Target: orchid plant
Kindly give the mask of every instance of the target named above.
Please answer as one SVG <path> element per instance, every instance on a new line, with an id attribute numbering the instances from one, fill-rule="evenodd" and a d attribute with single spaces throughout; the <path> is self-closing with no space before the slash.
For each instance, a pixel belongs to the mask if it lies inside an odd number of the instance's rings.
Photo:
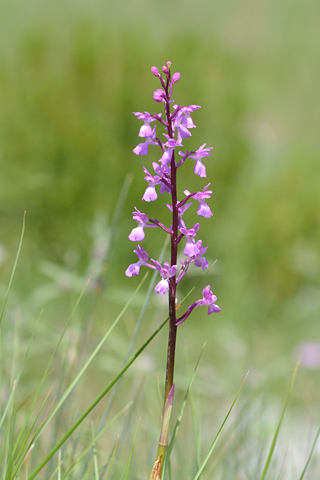
<path id="1" fill-rule="evenodd" d="M 157 188 L 160 194 L 168 194 L 172 200 L 166 205 L 172 214 L 172 226 L 166 226 L 157 219 L 152 219 L 135 207 L 132 218 L 139 225 L 130 232 L 129 239 L 134 242 L 141 242 L 145 237 L 145 228 L 150 227 L 163 229 L 171 238 L 171 259 L 161 264 L 151 257 L 139 243 L 134 251 L 139 260 L 127 268 L 126 273 L 127 277 L 138 276 L 141 265 L 159 271 L 161 279 L 155 287 L 155 292 L 160 295 L 165 295 L 168 291 L 169 313 L 169 332 L 164 404 L 161 430 L 157 456 L 150 479 L 160 479 L 168 443 L 170 414 L 172 410 L 174 390 L 174 370 L 177 327 L 188 318 L 194 309 L 200 306 L 208 306 L 208 314 L 219 312 L 221 308 L 215 303 L 217 298 L 212 292 L 209 284 L 203 290 L 203 297 L 190 305 L 182 316 L 177 318 L 176 311 L 177 286 L 187 272 L 191 263 L 204 270 L 208 268 L 208 262 L 204 256 L 208 247 L 204 247 L 201 240 L 196 238 L 200 226 L 199 222 L 188 229 L 182 217 L 194 201 L 198 202 L 197 214 L 201 217 L 209 218 L 213 215 L 207 201 L 211 196 L 210 183 L 205 186 L 202 191 L 196 192 L 184 191 L 184 198 L 177 200 L 177 173 L 179 168 L 190 159 L 195 161 L 194 173 L 201 177 L 206 177 L 206 170 L 203 160 L 210 156 L 211 147 L 206 147 L 205 143 L 195 151 L 181 151 L 183 141 L 192 135 L 190 130 L 195 127 L 191 114 L 201 107 L 197 105 L 183 106 L 174 103 L 172 99 L 173 86 L 180 78 L 180 73 L 171 74 L 171 62 L 167 62 L 162 69 L 163 76 L 155 66 L 151 68 L 152 74 L 160 80 L 161 88 L 154 90 L 153 98 L 156 102 L 164 104 L 164 118 L 161 113 L 134 112 L 137 118 L 143 122 L 138 135 L 144 140 L 136 146 L 133 151 L 136 155 L 147 155 L 150 145 L 160 146 L 161 156 L 158 162 L 151 163 L 155 174 L 151 174 L 144 166 L 145 179 L 148 185 L 141 200 L 147 202 L 155 201 L 158 197 Z M 157 124 L 161 124 L 166 132 L 160 139 L 156 131 Z M 183 244 L 184 259 L 178 263 L 178 249 Z M 152 127 L 152 122 L 158 122 Z"/>

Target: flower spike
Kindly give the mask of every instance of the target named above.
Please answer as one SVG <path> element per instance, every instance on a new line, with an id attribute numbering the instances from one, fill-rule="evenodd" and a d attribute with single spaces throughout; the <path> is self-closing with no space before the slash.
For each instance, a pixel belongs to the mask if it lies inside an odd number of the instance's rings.
<path id="1" fill-rule="evenodd" d="M 177 326 L 184 322 L 198 306 L 208 307 L 208 314 L 220 312 L 220 308 L 216 303 L 217 297 L 212 293 L 210 285 L 203 288 L 203 297 L 190 305 L 182 316 L 176 318 L 177 285 L 184 277 L 192 264 L 205 270 L 209 264 L 205 257 L 208 247 L 203 245 L 202 240 L 197 237 L 200 227 L 200 222 L 187 227 L 189 208 L 194 201 L 198 202 L 197 214 L 201 217 L 209 218 L 213 215 L 208 202 L 212 194 L 208 183 L 201 191 L 192 193 L 188 190 L 184 190 L 185 198 L 178 200 L 177 174 L 189 158 L 195 160 L 194 173 L 200 177 L 206 177 L 206 168 L 202 160 L 210 156 L 211 147 L 206 147 L 206 142 L 195 151 L 184 149 L 184 141 L 189 141 L 192 129 L 196 128 L 192 116 L 201 107 L 193 104 L 186 106 L 176 104 L 172 98 L 173 88 L 181 77 L 179 72 L 171 73 L 171 62 L 169 61 L 160 69 L 151 66 L 151 71 L 161 84 L 153 93 L 153 98 L 157 105 L 164 107 L 164 113 L 134 112 L 134 115 L 143 123 L 137 136 L 143 140 L 132 150 L 136 155 L 143 156 L 148 155 L 150 144 L 160 147 L 159 161 L 152 161 L 154 175 L 149 172 L 150 168 L 143 167 L 146 181 L 148 185 L 141 199 L 147 203 L 159 200 L 157 185 L 161 194 L 167 193 L 171 199 L 166 205 L 171 213 L 171 219 L 169 227 L 157 219 L 151 219 L 135 207 L 132 218 L 138 224 L 129 235 L 130 241 L 139 242 L 145 238 L 145 227 L 157 227 L 169 237 L 171 243 L 170 262 L 166 261 L 162 264 L 157 260 L 150 258 L 147 252 L 138 244 L 134 252 L 139 260 L 129 265 L 125 272 L 127 277 L 133 277 L 138 275 L 142 266 L 156 271 L 160 278 L 154 289 L 157 294 L 164 295 L 168 293 L 169 315 L 169 336 L 164 405 L 162 419 L 162 425 L 156 461 L 151 476 L 161 478 L 168 440 L 169 424 L 173 401 L 174 381 L 174 362 Z M 184 260 L 178 262 L 178 249 L 183 250 Z M 156 133 L 156 127 L 162 128 L 165 139 Z M 181 246 L 181 240 L 185 240 L 185 246 Z"/>

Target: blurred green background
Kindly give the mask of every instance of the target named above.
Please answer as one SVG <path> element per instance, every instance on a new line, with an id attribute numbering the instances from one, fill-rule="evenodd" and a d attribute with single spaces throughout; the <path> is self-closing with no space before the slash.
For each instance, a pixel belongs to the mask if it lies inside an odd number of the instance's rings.
<path id="1" fill-rule="evenodd" d="M 319 341 L 320 299 L 319 103 L 319 2 L 315 0 L 209 1 L 78 1 L 16 1 L 0 3 L 0 131 L 1 295 L 4 296 L 20 235 L 23 213 L 27 210 L 25 239 L 9 306 L 20 305 L 22 316 L 35 315 L 44 307 L 48 330 L 57 328 L 70 299 L 66 299 L 66 291 L 74 291 L 70 277 L 83 286 L 92 264 L 92 245 L 101 232 L 107 232 L 123 184 L 128 173 L 134 176 L 117 225 L 117 236 L 110 254 L 97 307 L 96 334 L 101 334 L 138 284 L 138 280 L 125 278 L 124 271 L 134 261 L 133 246 L 127 237 L 134 225 L 131 214 L 134 205 L 148 214 L 154 207 L 140 202 L 145 186 L 142 169 L 159 157 L 154 147 L 149 157 L 138 158 L 131 152 L 138 142 L 139 121 L 132 115 L 133 111 L 159 111 L 159 105 L 152 101 L 152 91 L 160 86 L 149 70 L 153 64 L 160 68 L 169 59 L 173 70 L 182 73 L 172 98 L 179 104 L 199 104 L 203 108 L 192 115 L 197 128 L 184 147 L 194 150 L 204 143 L 215 148 L 206 163 L 208 180 L 214 193 L 211 202 L 214 218 L 202 221 L 201 233 L 210 260 L 219 259 L 209 279 L 223 313 L 212 317 L 201 311 L 178 330 L 181 344 L 187 343 L 192 363 L 205 339 L 210 343 L 204 360 L 216 383 L 233 393 L 249 368 L 253 385 L 273 378 L 275 390 L 283 395 L 298 356 L 299 345 L 310 340 Z M 319 401 L 319 360 L 315 359 L 310 369 L 302 366 L 295 395 L 298 403 L 306 406 L 319 419 L 315 407 Z M 149 352 L 155 362 L 154 371 L 164 371 L 166 333 Z M 186 166 L 179 185 L 190 190 L 204 185 Z M 157 257 L 164 238 L 157 239 L 153 231 L 143 244 L 152 257 Z M 126 330 L 118 338 L 129 339 L 136 320 L 136 312 L 126 318 Z M 151 306 L 149 317 L 164 318 L 166 311 L 161 302 Z M 197 272 L 180 286 L 184 294 L 199 277 Z M 52 303 L 58 282 L 61 296 Z M 142 338 L 152 330 L 146 321 Z M 182 346 L 177 353 L 181 365 L 184 355 Z M 201 297 L 202 283 L 193 297 Z"/>

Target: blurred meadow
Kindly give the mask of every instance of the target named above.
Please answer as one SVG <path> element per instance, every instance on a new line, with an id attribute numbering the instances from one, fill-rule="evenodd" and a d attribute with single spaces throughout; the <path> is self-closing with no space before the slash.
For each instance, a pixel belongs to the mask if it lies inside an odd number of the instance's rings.
<path id="1" fill-rule="evenodd" d="M 151 94 L 159 86 L 149 69 L 172 61 L 172 70 L 182 73 L 172 97 L 178 104 L 203 106 L 192 115 L 197 127 L 185 145 L 191 151 L 205 142 L 214 148 L 205 165 L 213 193 L 210 205 L 215 217 L 201 222 L 201 237 L 208 248 L 209 263 L 219 259 L 208 276 L 222 313 L 208 318 L 204 308 L 179 328 L 176 368 L 176 415 L 203 343 L 207 342 L 195 379 L 190 407 L 182 423 L 172 467 L 178 472 L 183 464 L 185 479 L 215 435 L 248 369 L 249 376 L 238 400 L 233 420 L 202 479 L 256 479 L 272 438 L 297 360 L 302 356 L 280 437 L 277 460 L 267 478 L 299 478 L 320 421 L 320 254 L 319 147 L 320 3 L 315 0 L 208 1 L 67 1 L 2 1 L 0 5 L 0 267 L 0 300 L 4 303 L 26 209 L 26 227 L 21 253 L 2 322 L 1 367 L 3 400 L 8 396 L 6 379 L 13 378 L 33 332 L 35 337 L 20 381 L 18 423 L 23 421 L 23 406 L 27 404 L 78 298 L 90 275 L 94 276 L 73 317 L 44 387 L 46 394 L 52 384 L 49 405 L 74 376 L 129 299 L 143 277 L 129 279 L 123 275 L 128 265 L 136 261 L 128 236 L 134 225 L 131 213 L 134 206 L 147 213 L 158 211 L 160 203 L 145 206 L 141 200 L 145 186 L 142 164 L 148 168 L 159 155 L 155 148 L 148 157 L 136 157 L 132 151 L 137 144 L 140 125 L 132 111 L 160 111 Z M 111 408 L 112 416 L 134 401 L 101 442 L 98 455 L 108 457 L 117 440 L 124 457 L 129 453 L 140 416 L 141 418 L 129 479 L 147 478 L 155 455 L 159 432 L 166 354 L 167 331 L 165 327 L 126 373 Z M 41 443 L 39 457 L 47 452 L 55 438 L 92 401 L 122 365 L 133 336 L 149 282 L 149 277 L 78 385 L 69 409 Z M 152 295 L 134 344 L 136 350 L 167 316 L 165 299 Z M 165 238 L 148 231 L 143 246 L 157 259 Z M 180 191 L 200 187 L 191 165 L 179 180 Z M 195 270 L 181 283 L 181 299 L 201 277 Z M 107 403 L 105 398 L 89 417 L 98 426 Z M 320 469 L 320 448 L 309 472 L 303 478 L 312 480 Z M 76 451 L 91 433 L 90 421 L 78 437 Z M 200 299 L 205 278 L 191 296 Z M 202 433 L 202 446 L 191 444 Z M 42 472 L 37 478 L 50 478 Z M 86 478 L 77 473 L 72 478 Z"/>

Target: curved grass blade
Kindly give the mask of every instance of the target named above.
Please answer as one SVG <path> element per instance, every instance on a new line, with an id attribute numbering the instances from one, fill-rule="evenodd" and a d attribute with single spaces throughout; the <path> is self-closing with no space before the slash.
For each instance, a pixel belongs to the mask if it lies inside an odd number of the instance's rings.
<path id="1" fill-rule="evenodd" d="M 152 276 L 149 284 L 144 303 L 141 310 L 133 335 L 131 339 L 129 347 L 124 361 L 124 365 L 128 361 L 133 350 L 135 341 L 139 332 L 142 323 L 153 289 L 158 273 L 159 272 L 155 271 Z M 102 428 L 105 422 L 116 394 L 120 385 L 119 381 L 113 390 L 99 425 L 98 431 Z M 159 262 L 161 263 L 166 249 L 169 242 L 169 237 L 166 237 L 164 244 L 159 257 Z"/>
<path id="2" fill-rule="evenodd" d="M 22 361 L 21 364 L 19 371 L 15 379 L 15 385 L 17 386 L 19 382 L 22 372 L 28 356 L 33 340 L 35 333 L 36 332 L 33 332 L 27 348 Z M 13 390 L 12 390 L 8 399 L 6 406 L 0 419 L 0 432 L 8 412 L 11 402 L 13 398 Z M 43 312 L 41 312 L 38 318 L 37 322 L 37 324 L 39 320 L 42 313 Z M 16 443 L 16 444 L 20 442 L 20 437 L 19 437 Z M 22 431 L 24 427 L 21 427 Z"/>
<path id="3" fill-rule="evenodd" d="M 297 371 L 300 361 L 296 364 L 291 380 L 289 387 L 283 407 L 282 411 L 276 430 L 271 444 L 266 462 L 260 480 L 264 480 L 266 476 L 274 451 L 279 432 L 284 416 L 288 401 L 290 396 Z"/>
<path id="4" fill-rule="evenodd" d="M 61 334 L 54 351 L 51 356 L 45 371 L 38 385 L 26 418 L 24 424 L 23 429 L 25 429 L 28 421 L 31 415 L 37 399 L 40 393 L 42 387 L 47 376 L 54 358 L 58 350 L 63 338 L 79 304 L 81 300 L 90 281 L 89 279 L 83 289 L 77 300 L 72 312 L 71 313 Z M 26 455 L 35 439 L 35 436 L 30 442 L 29 440 L 28 446 L 24 450 L 22 458 L 17 458 L 14 463 L 19 466 L 15 470 L 14 475 L 17 474 L 24 457 Z M 39 428 L 37 432 L 36 437 L 40 435 L 44 427 L 48 422 L 52 415 L 49 415 Z M 24 448 L 28 441 L 28 437 L 27 436 L 23 444 Z M 20 455 L 21 450 L 20 448 L 19 455 Z M 20 441 L 20 435 L 19 438 L 19 443 Z"/>
<path id="5" fill-rule="evenodd" d="M 134 347 L 135 342 L 141 327 L 142 321 L 149 303 L 150 297 L 153 291 L 154 286 L 158 275 L 158 271 L 155 271 L 152 276 L 150 281 L 144 302 L 136 324 L 135 329 L 130 342 L 126 356 L 124 360 L 123 365 L 125 365 L 130 358 Z M 104 411 L 98 427 L 98 432 L 102 430 L 105 423 L 116 395 L 121 383 L 121 378 L 115 386 L 112 391 L 106 407 Z M 165 241 L 159 256 L 159 261 L 161 264 L 164 254 L 169 242 L 169 237 L 166 237 Z M 90 456 L 89 454 L 87 459 L 84 463 L 82 470 L 82 476 L 83 476 L 88 467 Z"/>
<path id="6" fill-rule="evenodd" d="M 95 445 L 99 439 L 106 430 L 131 406 L 133 402 L 132 401 L 127 405 L 119 412 L 106 424 L 102 430 L 98 430 L 93 440 L 77 458 L 73 460 L 72 464 L 69 466 L 62 479 L 66 479 L 70 473 L 85 455 L 87 455 L 90 450 L 92 449 L 94 443 Z"/>
<path id="7" fill-rule="evenodd" d="M 300 477 L 299 476 L 299 480 L 303 480 L 303 478 L 305 474 L 309 464 L 315 448 L 317 442 L 320 435 L 320 427 L 317 432 L 314 440 L 312 446 L 311 450 L 304 468 Z"/>
<path id="8" fill-rule="evenodd" d="M 13 452 L 13 456 L 15 457 L 21 441 L 26 430 L 29 420 L 30 414 L 31 416 L 32 406 L 25 419 L 23 425 L 18 429 L 20 430 L 19 435 L 15 443 L 14 449 Z M 35 335 L 35 331 L 34 330 L 31 337 L 27 348 L 24 355 L 19 371 L 15 380 L 17 386 L 19 383 L 19 381 L 28 356 L 30 350 L 32 345 L 33 340 Z M 29 433 L 25 439 L 25 440 L 24 444 L 20 447 L 20 451 L 22 450 L 25 443 L 27 443 L 29 437 Z M 43 310 L 40 313 L 36 322 L 36 326 L 39 323 Z M 2 421 L 0 421 L 0 429 L 1 431 L 1 427 Z M 20 452 L 18 455 L 19 456 Z"/>
<path id="9" fill-rule="evenodd" d="M 49 422 L 59 409 L 65 401 L 79 381 L 82 376 L 96 356 L 124 314 L 128 308 L 131 302 L 138 292 L 143 284 L 147 277 L 148 273 L 146 273 L 142 280 L 133 294 L 117 317 L 111 326 L 106 333 L 82 367 L 72 382 L 68 387 L 60 399 L 52 412 L 48 418 L 47 423 Z"/>
<path id="10" fill-rule="evenodd" d="M 165 474 L 167 463 L 170 459 L 170 457 L 174 444 L 179 428 L 185 408 L 187 401 L 195 376 L 198 366 L 206 344 L 206 341 L 203 346 L 197 361 L 195 365 L 194 370 L 187 389 L 184 398 L 183 402 L 181 406 L 179 414 L 176 422 L 168 448 L 166 453 L 164 466 L 162 474 L 162 478 L 163 480 Z"/>
<path id="11" fill-rule="evenodd" d="M 133 444 L 130 453 L 126 469 L 123 479 L 123 480 L 127 480 L 128 478 L 131 462 L 133 454 L 133 452 L 137 436 L 139 427 L 140 425 L 141 417 L 138 422 L 137 428 L 135 434 Z"/>
<path id="12" fill-rule="evenodd" d="M 127 197 L 133 178 L 132 173 L 128 173 L 125 178 L 124 182 L 122 186 L 114 212 L 111 223 L 111 228 L 109 244 L 107 250 L 105 254 L 105 258 L 107 258 L 115 240 L 116 240 L 117 236 L 117 232 L 119 223 L 120 223 L 120 219 Z"/>
<path id="13" fill-rule="evenodd" d="M 28 444 L 26 445 L 30 435 L 42 411 L 51 392 L 51 388 L 50 388 L 34 420 L 33 421 L 25 440 L 15 461 L 14 466 L 14 473 L 12 478 L 14 478 L 19 470 L 22 464 L 26 457 L 28 452 L 34 443 L 34 441 L 47 418 L 45 418 L 35 432 Z M 49 410 L 50 412 L 51 406 Z"/>
<path id="14" fill-rule="evenodd" d="M 111 472 L 112 468 L 116 453 L 119 442 L 119 438 L 117 438 L 115 445 L 110 462 L 107 475 L 106 480 L 110 480 L 109 479 Z"/>
<path id="15" fill-rule="evenodd" d="M 162 329 L 166 324 L 170 318 L 167 318 L 153 333 L 148 339 L 132 357 L 128 363 L 127 363 L 107 386 L 102 391 L 84 412 L 80 416 L 77 421 L 73 424 L 46 456 L 38 466 L 26 480 L 32 480 L 42 469 L 59 449 L 72 434 L 82 422 L 102 399 L 111 389 L 115 384 L 122 376 L 140 355 L 145 349 L 148 345 Z"/>
<path id="16" fill-rule="evenodd" d="M 92 424 L 92 444 L 93 456 L 94 474 L 94 478 L 95 480 L 99 480 L 99 471 L 98 458 L 96 448 L 96 443 L 94 439 L 95 437 L 95 435 L 93 423 Z M 59 480 L 61 480 L 60 478 Z"/>
<path id="17" fill-rule="evenodd" d="M 8 419 L 2 449 L 0 456 L 0 463 L 3 468 L 3 473 L 2 478 L 5 480 L 11 477 L 11 473 L 13 468 L 12 452 L 13 438 L 14 428 L 16 420 L 16 412 L 14 406 L 14 399 L 16 391 L 16 383 L 14 383 L 12 392 L 13 394 L 13 400 L 10 406 L 10 411 L 8 415 Z"/>
<path id="18" fill-rule="evenodd" d="M 190 406 L 192 422 L 193 426 L 195 446 L 195 453 L 196 469 L 198 469 L 201 463 L 201 449 L 202 431 L 201 408 L 197 408 L 195 399 L 194 394 L 192 390 L 190 390 L 189 397 Z M 187 355 L 186 358 L 186 363 L 190 369 Z"/>
<path id="19" fill-rule="evenodd" d="M 200 467 L 193 478 L 193 480 L 198 480 L 206 465 L 216 445 L 224 427 L 229 416 L 241 391 L 246 380 L 248 375 L 248 373 L 247 373 L 240 387 L 232 404 L 217 433 L 209 449 L 207 454 L 202 463 Z"/>
<path id="20" fill-rule="evenodd" d="M 13 268 L 9 282 L 4 302 L 0 316 L 0 327 L 2 320 L 3 316 L 7 302 L 9 295 L 9 294 L 13 280 L 17 265 L 21 250 L 25 229 L 25 224 L 26 210 L 24 213 L 23 219 L 22 230 L 19 244 L 15 260 Z"/>
<path id="21" fill-rule="evenodd" d="M 73 381 L 66 390 L 55 407 L 50 413 L 37 432 L 37 435 L 33 437 L 31 443 L 30 441 L 26 447 L 27 438 L 23 444 L 24 450 L 22 457 L 16 461 L 16 465 L 18 465 L 15 470 L 15 475 L 17 474 L 23 461 L 23 457 L 29 449 L 31 445 L 41 434 L 44 429 L 48 424 L 56 413 L 61 407 L 79 381 L 81 377 L 97 354 L 129 306 L 132 300 L 139 290 L 147 277 L 148 274 L 146 274 L 129 300 L 105 335 L 87 360 L 84 365 L 78 373 Z M 38 387 L 31 406 L 29 410 L 29 417 L 31 414 L 32 410 L 51 365 L 54 357 L 65 333 L 83 296 L 90 281 L 89 279 L 80 295 L 70 316 L 67 321 L 64 329 L 59 339 L 59 341 L 50 359 L 46 369 Z"/>

